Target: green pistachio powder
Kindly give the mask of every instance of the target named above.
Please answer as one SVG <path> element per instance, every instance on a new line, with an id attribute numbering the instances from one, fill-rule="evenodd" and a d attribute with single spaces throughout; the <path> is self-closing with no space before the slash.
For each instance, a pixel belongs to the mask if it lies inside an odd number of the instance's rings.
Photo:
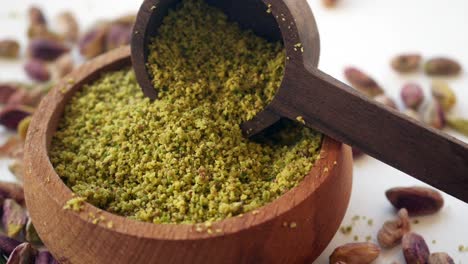
<path id="1" fill-rule="evenodd" d="M 237 25 L 228 21 L 223 13 L 199 0 L 186 0 L 165 18 L 158 37 L 152 41 L 148 66 L 153 75 L 153 82 L 159 93 L 158 99 L 152 102 L 142 94 L 131 69 L 107 73 L 75 95 L 67 106 L 52 142 L 50 157 L 57 172 L 68 186 L 78 195 L 99 208 L 138 220 L 157 223 L 196 223 L 219 220 L 253 210 L 273 200 L 298 184 L 311 169 L 318 156 L 322 135 L 307 128 L 293 127 L 287 131 L 289 136 L 296 135 L 291 143 L 260 144 L 244 139 L 238 124 L 251 118 L 271 100 L 280 84 L 284 69 L 285 52 L 281 43 L 270 43 L 249 32 L 241 31 Z"/>

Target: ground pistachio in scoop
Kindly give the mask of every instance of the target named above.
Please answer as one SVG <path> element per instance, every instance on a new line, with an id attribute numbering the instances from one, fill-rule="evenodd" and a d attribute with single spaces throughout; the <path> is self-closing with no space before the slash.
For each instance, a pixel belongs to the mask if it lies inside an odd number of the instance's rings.
<path id="1" fill-rule="evenodd" d="M 251 118 L 266 106 L 280 85 L 284 70 L 285 51 L 280 43 L 270 43 L 249 32 L 242 32 L 236 24 L 230 23 L 222 12 L 196 0 L 186 0 L 165 18 L 158 35 L 152 42 L 148 63 L 159 98 L 152 102 L 141 93 L 132 70 L 128 69 L 107 73 L 75 94 L 66 107 L 50 149 L 51 160 L 58 174 L 74 192 L 99 208 L 138 220 L 159 223 L 196 223 L 219 220 L 253 210 L 273 200 L 298 184 L 311 169 L 318 155 L 323 135 L 297 124 L 292 124 L 276 136 L 276 140 L 266 144 L 255 143 L 243 137 L 239 124 Z"/>

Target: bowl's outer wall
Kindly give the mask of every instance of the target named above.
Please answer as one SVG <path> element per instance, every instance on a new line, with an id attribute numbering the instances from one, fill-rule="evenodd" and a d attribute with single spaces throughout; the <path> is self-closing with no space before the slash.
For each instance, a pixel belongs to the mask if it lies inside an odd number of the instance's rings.
<path id="1" fill-rule="evenodd" d="M 345 213 L 350 196 L 352 180 L 352 156 L 349 146 L 340 145 L 336 166 L 330 168 L 328 176 L 322 184 L 301 203 L 287 212 L 257 226 L 249 228 L 249 223 L 245 222 L 245 229 L 236 233 L 196 240 L 174 240 L 140 237 L 115 231 L 114 229 L 84 221 L 75 213 L 63 209 L 63 204 L 56 202 L 41 172 L 49 170 L 37 166 L 30 170 L 26 179 L 25 190 L 28 208 L 37 231 L 46 245 L 61 263 L 194 263 L 311 263 L 322 252 L 337 230 Z M 128 229 L 132 228 L 132 221 L 128 220 Z M 290 227 L 291 222 L 298 225 L 294 228 Z M 302 186 L 307 188 L 312 186 Z"/>

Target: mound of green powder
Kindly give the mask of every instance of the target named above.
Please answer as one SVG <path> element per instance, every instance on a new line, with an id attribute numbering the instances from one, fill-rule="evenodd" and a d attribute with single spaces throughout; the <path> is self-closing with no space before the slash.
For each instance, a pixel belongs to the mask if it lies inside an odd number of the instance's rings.
<path id="1" fill-rule="evenodd" d="M 253 210 L 270 202 L 298 184 L 310 170 L 318 156 L 322 138 L 319 133 L 299 126 L 293 126 L 282 132 L 287 141 L 281 140 L 273 144 L 260 144 L 244 139 L 238 124 L 251 118 L 266 106 L 273 97 L 281 82 L 284 69 L 285 51 L 280 43 L 270 43 L 249 32 L 242 32 L 236 24 L 230 23 L 222 12 L 198 0 L 186 0 L 165 18 L 159 34 L 150 47 L 151 54 L 148 64 L 160 97 L 153 102 L 143 96 L 132 71 L 128 69 L 106 73 L 98 80 L 86 86 L 72 98 L 66 107 L 50 149 L 51 161 L 57 172 L 68 186 L 78 195 L 99 208 L 138 220 L 159 223 L 196 223 L 219 220 Z"/>

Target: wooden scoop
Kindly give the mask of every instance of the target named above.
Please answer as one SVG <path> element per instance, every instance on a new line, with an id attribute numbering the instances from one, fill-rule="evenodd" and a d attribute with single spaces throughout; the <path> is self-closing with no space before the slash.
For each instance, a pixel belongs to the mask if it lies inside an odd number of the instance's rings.
<path id="1" fill-rule="evenodd" d="M 273 41 L 282 40 L 286 49 L 287 57 L 285 72 L 282 83 L 272 102 L 252 120 L 241 125 L 245 135 L 250 138 L 255 136 L 284 118 L 292 120 L 303 119 L 306 126 L 316 129 L 335 139 L 355 147 L 384 162 L 468 203 L 468 145 L 456 139 L 411 119 L 396 111 L 388 108 L 360 94 L 345 84 L 324 73 L 317 69 L 319 53 L 319 36 L 314 19 L 305 0 L 206 0 L 210 4 L 222 9 L 230 19 L 237 22 L 241 27 L 252 30 L 258 35 Z M 157 35 L 157 31 L 169 9 L 174 7 L 180 1 L 172 0 L 146 0 L 139 12 L 132 41 L 132 59 L 138 82 L 147 96 L 154 99 L 157 95 L 146 67 L 148 52 L 147 48 L 151 38 Z"/>

